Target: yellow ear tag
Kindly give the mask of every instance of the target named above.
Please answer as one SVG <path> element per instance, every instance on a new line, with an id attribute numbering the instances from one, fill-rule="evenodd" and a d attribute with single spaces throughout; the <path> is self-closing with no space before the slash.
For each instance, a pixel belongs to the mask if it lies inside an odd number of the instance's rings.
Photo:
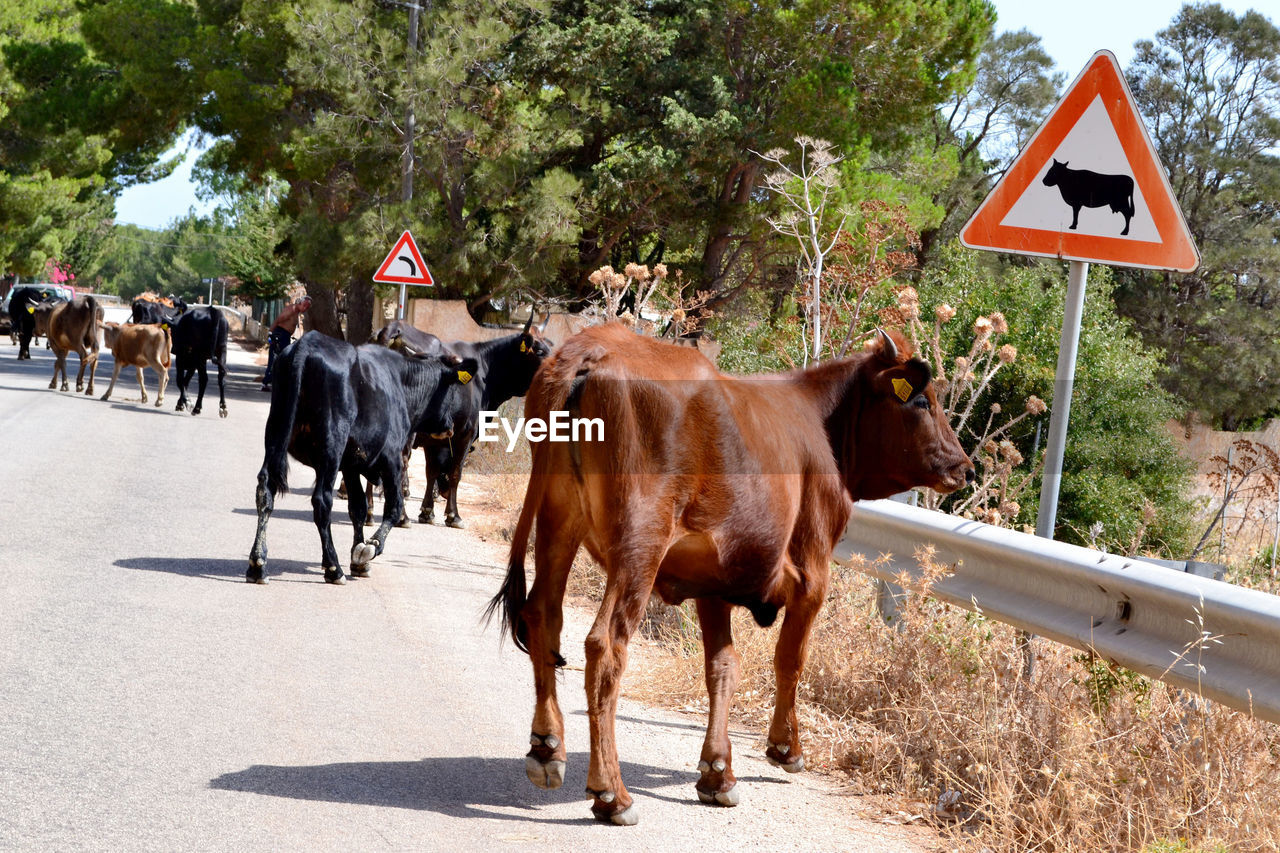
<path id="1" fill-rule="evenodd" d="M 520 349 L 521 353 L 527 352 L 527 346 L 525 342 L 521 340 Z"/>
<path id="2" fill-rule="evenodd" d="M 904 402 L 908 401 L 912 395 L 913 389 L 911 385 L 907 380 L 900 378 L 893 378 L 892 383 L 896 396 Z"/>
<path id="3" fill-rule="evenodd" d="M 464 385 L 469 383 L 473 377 L 471 373 L 466 371 L 458 371 L 457 375 L 460 383 Z"/>
<path id="4" fill-rule="evenodd" d="M 168 323 L 162 323 L 161 325 L 163 330 L 168 330 L 170 327 Z"/>
<path id="5" fill-rule="evenodd" d="M 26 309 L 30 314 L 34 314 L 34 310 L 35 310 L 34 306 L 33 306 L 28 305 Z"/>

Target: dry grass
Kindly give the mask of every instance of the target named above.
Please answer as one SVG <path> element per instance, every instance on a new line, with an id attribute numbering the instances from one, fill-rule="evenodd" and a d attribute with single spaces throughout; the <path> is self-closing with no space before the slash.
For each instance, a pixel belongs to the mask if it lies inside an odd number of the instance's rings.
<path id="1" fill-rule="evenodd" d="M 861 572 L 837 568 L 831 594 L 814 630 L 800 709 L 809 766 L 847 775 L 851 793 L 888 795 L 891 809 L 925 817 L 959 849 L 1002 851 L 1148 851 L 1152 853 L 1280 850 L 1280 728 L 1167 687 L 1049 641 L 1038 641 L 1037 678 L 1025 682 L 1015 629 L 938 602 L 928 594 L 928 582 L 911 590 L 896 628 L 886 627 L 875 613 L 870 580 Z M 706 711 L 701 642 L 691 604 L 674 609 L 654 601 L 642 630 L 665 651 L 627 674 L 628 694 L 698 713 Z M 733 625 L 743 676 L 735 701 L 737 723 L 765 733 L 773 704 L 772 652 L 777 630 L 761 630 L 740 610 Z M 469 472 L 488 494 L 487 535 L 508 539 L 521 505 L 527 476 L 527 448 L 511 454 L 491 444 L 476 454 Z M 570 595 L 599 600 L 603 574 L 581 553 L 570 581 Z"/>

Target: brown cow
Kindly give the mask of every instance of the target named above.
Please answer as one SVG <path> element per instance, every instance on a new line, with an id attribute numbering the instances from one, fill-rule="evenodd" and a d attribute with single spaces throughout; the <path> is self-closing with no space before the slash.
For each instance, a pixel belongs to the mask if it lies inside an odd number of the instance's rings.
<path id="1" fill-rule="evenodd" d="M 113 374 L 108 388 L 101 399 L 105 401 L 109 399 L 122 366 L 135 366 L 141 394 L 141 403 L 148 402 L 143 375 L 143 367 L 151 367 L 158 375 L 158 388 L 155 406 L 162 406 L 171 360 L 172 339 L 169 324 L 122 325 L 114 322 L 103 323 L 104 345 L 111 350 L 114 362 Z"/>
<path id="2" fill-rule="evenodd" d="M 882 498 L 918 485 L 950 492 L 973 480 L 973 469 L 936 400 L 927 363 L 912 358 L 903 337 L 881 333 L 876 345 L 857 355 L 783 375 L 740 378 L 723 375 L 698 351 L 655 341 L 612 324 L 584 330 L 541 367 L 526 398 L 526 418 L 548 420 L 553 410 L 604 421 L 604 440 L 534 443 L 531 478 L 513 538 L 507 579 L 488 611 L 505 613 L 505 629 L 532 660 L 537 695 L 526 772 L 539 787 L 556 788 L 563 783 L 566 755 L 563 718 L 556 697 L 563 596 L 574 555 L 583 544 L 607 573 L 603 602 L 585 644 L 585 675 L 591 738 L 587 788 L 597 818 L 626 826 L 637 822 L 636 810 L 620 774 L 613 726 L 629 639 L 640 622 L 652 590 L 671 604 L 694 598 L 703 635 L 710 712 L 695 791 L 704 803 L 738 804 L 727 727 L 728 706 L 738 681 L 738 657 L 732 646 L 729 615 L 734 604 L 747 607 L 762 627 L 785 614 L 775 652 L 776 700 L 766 757 L 791 773 L 804 769 L 795 703 L 810 630 L 827 593 L 831 555 L 857 499 Z M 535 520 L 535 580 L 526 594 L 524 559 Z"/>
<path id="3" fill-rule="evenodd" d="M 94 394 L 94 380 L 99 348 L 99 331 L 104 311 L 92 295 L 82 295 L 73 300 L 55 305 L 49 315 L 48 339 L 56 358 L 54 375 L 49 386 L 50 390 L 56 388 L 59 372 L 62 377 L 61 391 L 68 391 L 68 386 L 65 362 L 68 353 L 75 350 L 80 358 L 80 366 L 77 378 L 76 391 L 80 392 L 84 387 L 83 379 L 86 367 L 89 367 L 89 380 L 86 394 Z"/>

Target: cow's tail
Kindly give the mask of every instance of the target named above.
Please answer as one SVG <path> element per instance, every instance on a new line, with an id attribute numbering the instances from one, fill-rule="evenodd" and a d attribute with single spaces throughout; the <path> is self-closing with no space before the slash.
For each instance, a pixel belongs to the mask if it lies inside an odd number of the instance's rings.
<path id="1" fill-rule="evenodd" d="M 88 309 L 90 320 L 85 330 L 83 342 L 83 346 L 88 350 L 96 353 L 99 349 L 99 338 L 105 314 L 104 310 L 92 294 L 85 294 L 83 298 Z"/>
<path id="2" fill-rule="evenodd" d="M 525 653 L 529 653 L 527 628 L 522 618 L 522 612 L 527 600 L 525 562 L 533 525 L 543 498 L 549 478 L 544 471 L 539 471 L 538 457 L 542 455 L 536 453 L 524 501 L 516 527 L 513 533 L 507 573 L 503 584 L 498 593 L 490 601 L 485 611 L 486 622 L 491 621 L 496 614 L 501 613 L 503 626 L 517 647 Z"/>
<path id="3" fill-rule="evenodd" d="M 485 611 L 486 622 L 491 621 L 495 614 L 501 612 L 505 630 L 519 649 L 528 653 L 528 629 L 521 615 L 527 601 L 525 561 L 534 523 L 550 482 L 551 454 L 546 443 L 534 444 L 531 471 L 521 512 L 512 536 L 507 575 L 501 589 L 490 601 Z M 526 415 L 533 416 L 543 400 L 553 399 L 557 394 L 553 380 L 549 381 L 547 371 L 539 370 L 527 395 Z"/>
<path id="4" fill-rule="evenodd" d="M 288 490 L 288 448 L 292 436 L 302 389 L 302 375 L 306 362 L 305 355 L 295 350 L 277 357 L 274 373 L 271 402 L 265 430 L 265 445 L 264 466 L 267 471 L 267 486 L 277 498 Z"/>

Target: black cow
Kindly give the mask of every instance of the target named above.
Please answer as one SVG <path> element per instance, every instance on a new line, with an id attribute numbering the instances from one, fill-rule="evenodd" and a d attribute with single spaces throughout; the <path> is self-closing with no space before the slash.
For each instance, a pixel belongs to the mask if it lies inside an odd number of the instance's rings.
<path id="1" fill-rule="evenodd" d="M 396 319 L 391 321 L 374 335 L 372 342 L 409 355 L 440 357 L 445 366 L 452 366 L 461 362 L 461 357 L 452 351 L 436 336 L 418 329 L 405 320 Z M 402 495 L 406 500 L 410 494 L 408 472 L 408 467 L 413 447 L 412 441 L 404 448 L 401 490 Z M 372 524 L 373 484 L 369 483 L 366 489 L 366 505 L 368 509 L 365 524 Z M 402 507 L 401 517 L 397 522 L 398 527 L 409 527 L 408 515 Z M 345 482 L 339 484 L 337 496 L 344 501 L 348 498 Z"/>
<path id="2" fill-rule="evenodd" d="M 1102 174 L 1087 170 L 1068 169 L 1068 162 L 1059 162 L 1054 158 L 1053 164 L 1041 182 L 1046 186 L 1057 186 L 1064 201 L 1071 207 L 1074 216 L 1069 230 L 1076 230 L 1081 207 L 1095 208 L 1109 206 L 1112 213 L 1120 213 L 1124 216 L 1125 224 L 1121 235 L 1128 235 L 1131 217 L 1136 213 L 1133 199 L 1134 181 L 1131 176 Z"/>
<path id="3" fill-rule="evenodd" d="M 397 487 L 401 479 L 402 451 L 414 429 L 440 431 L 443 427 L 429 417 L 435 402 L 476 375 L 476 361 L 467 359 L 449 368 L 437 357 L 410 357 L 371 343 L 356 348 L 312 330 L 282 352 L 276 363 L 271 403 L 264 436 L 265 453 L 256 491 L 258 522 L 245 579 L 265 584 L 266 543 L 265 532 L 275 497 L 286 492 L 289 454 L 317 472 L 312 497 L 314 518 L 322 543 L 322 563 L 326 582 L 343 583 L 344 577 L 332 539 L 330 521 L 335 477 L 340 471 L 349 491 L 349 512 L 355 531 L 350 563 L 352 576 L 367 576 L 369 562 L 383 551 L 389 531 L 399 517 L 403 500 Z M 383 521 L 367 544 L 362 537 L 366 503 L 358 477 L 383 483 L 386 500 Z"/>
<path id="4" fill-rule="evenodd" d="M 506 400 L 526 394 L 538 368 L 551 351 L 552 342 L 544 340 L 528 323 L 521 333 L 479 343 L 453 342 L 448 346 L 461 357 L 474 359 L 477 365 L 476 379 L 463 394 L 455 395 L 449 402 L 453 404 L 449 410 L 438 412 L 438 420 L 450 425 L 449 435 L 442 437 L 441 432 L 419 431 L 414 437 L 414 446 L 424 448 L 427 485 L 418 520 L 427 524 L 434 523 L 434 507 L 437 491 L 446 499 L 445 522 L 449 527 L 462 528 L 466 526 L 458 511 L 457 496 L 462 467 L 478 434 L 480 412 L 494 410 Z"/>
<path id="5" fill-rule="evenodd" d="M 447 346 L 436 336 L 418 329 L 405 320 L 397 319 L 391 321 L 376 333 L 373 339 L 375 343 L 413 355 L 439 356 L 447 364 L 456 364 L 462 359 Z"/>
<path id="6" fill-rule="evenodd" d="M 132 317 L 131 322 L 139 324 L 159 324 L 168 323 L 174 325 L 181 314 L 185 313 L 187 306 L 185 302 L 175 297 L 171 297 L 172 306 L 159 302 L 142 299 L 135 300 L 132 304 Z"/>
<path id="7" fill-rule="evenodd" d="M 218 369 L 219 417 L 226 417 L 225 382 L 229 326 L 226 318 L 221 311 L 211 306 L 198 306 L 182 313 L 172 327 L 173 351 L 179 395 L 176 411 L 183 412 L 187 404 L 186 389 L 194 373 L 199 370 L 198 394 L 191 415 L 200 415 L 208 378 L 206 361 L 212 359 Z"/>
<path id="8" fill-rule="evenodd" d="M 30 343 L 36 327 L 34 313 L 37 305 L 44 299 L 44 295 L 39 288 L 22 286 L 14 289 L 10 297 L 9 310 L 12 327 L 18 338 L 19 349 L 18 360 L 30 360 Z"/>

